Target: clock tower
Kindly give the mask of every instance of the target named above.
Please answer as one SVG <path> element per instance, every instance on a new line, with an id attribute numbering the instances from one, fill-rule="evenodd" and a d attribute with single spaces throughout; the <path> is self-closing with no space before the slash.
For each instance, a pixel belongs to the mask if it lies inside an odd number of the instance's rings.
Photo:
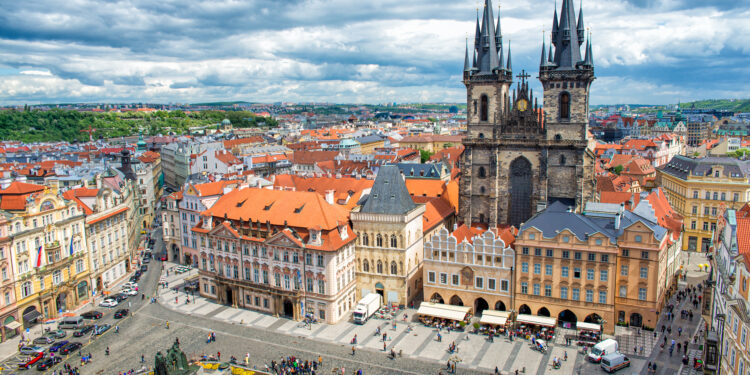
<path id="1" fill-rule="evenodd" d="M 482 20 L 477 19 L 475 42 L 471 54 L 467 44 L 464 64 L 463 81 L 467 89 L 467 133 L 465 138 L 459 193 L 459 218 L 465 224 L 482 224 L 491 227 L 506 224 L 518 226 L 553 201 L 561 201 L 576 210 L 594 196 L 593 173 L 593 154 L 590 148 L 587 129 L 588 103 L 588 90 L 593 77 L 590 48 L 588 43 L 586 59 L 579 62 L 580 52 L 576 55 L 574 50 L 579 48 L 578 29 L 583 27 L 582 12 L 572 42 L 563 33 L 563 19 L 569 24 L 575 24 L 564 15 L 559 23 L 555 11 L 555 19 L 558 41 L 552 40 L 556 48 L 554 57 L 547 59 L 544 45 L 539 77 L 545 89 L 543 106 L 539 105 L 527 81 L 531 76 L 525 72 L 518 73 L 515 88 L 511 90 L 513 83 L 510 48 L 504 65 L 500 18 L 494 26 L 491 0 L 486 0 Z M 563 0 L 563 11 L 573 15 L 572 0 Z M 575 60 L 573 64 L 564 63 Z"/>

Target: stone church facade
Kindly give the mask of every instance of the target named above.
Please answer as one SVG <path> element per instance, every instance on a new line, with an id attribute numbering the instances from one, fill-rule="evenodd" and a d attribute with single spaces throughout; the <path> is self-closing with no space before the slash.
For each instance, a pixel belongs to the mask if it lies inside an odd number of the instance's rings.
<path id="1" fill-rule="evenodd" d="M 585 38 L 582 11 L 576 20 L 572 0 L 564 0 L 559 20 L 555 11 L 549 53 L 543 41 L 539 77 L 544 89 L 542 106 L 538 105 L 528 82 L 529 75 L 522 71 L 514 90 L 510 46 L 505 57 L 499 16 L 495 25 L 491 0 L 485 0 L 483 16 L 477 23 L 473 49 L 466 49 L 463 79 L 467 92 L 467 135 L 463 142 L 466 148 L 463 154 L 459 209 L 460 221 L 467 224 L 481 223 L 493 227 L 504 224 L 518 226 L 552 202 L 559 201 L 579 211 L 586 201 L 595 199 L 595 191 L 593 142 L 588 132 L 589 90 L 594 77 L 593 59 L 590 42 L 586 42 L 586 58 L 581 58 L 580 48 Z"/>

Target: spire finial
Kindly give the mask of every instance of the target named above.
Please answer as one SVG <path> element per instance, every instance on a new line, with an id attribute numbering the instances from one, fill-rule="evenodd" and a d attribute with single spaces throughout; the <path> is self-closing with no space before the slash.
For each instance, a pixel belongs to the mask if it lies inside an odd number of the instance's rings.
<path id="1" fill-rule="evenodd" d="M 512 72 L 511 59 L 511 41 L 509 38 L 508 43 L 508 56 L 507 60 L 506 69 L 510 72 Z"/>

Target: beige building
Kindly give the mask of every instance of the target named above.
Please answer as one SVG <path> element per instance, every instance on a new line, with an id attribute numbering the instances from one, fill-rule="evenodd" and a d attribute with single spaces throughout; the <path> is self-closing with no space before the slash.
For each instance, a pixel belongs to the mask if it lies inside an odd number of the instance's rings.
<path id="1" fill-rule="evenodd" d="M 357 298 L 361 298 L 369 293 L 373 292 L 383 295 L 385 303 L 406 305 L 422 294 L 423 222 L 424 206 L 415 204 L 409 194 L 403 178 L 397 166 L 382 166 L 379 171 L 366 202 L 351 212 L 351 220 L 357 237 L 356 246 L 357 272 Z"/>
<path id="2" fill-rule="evenodd" d="M 515 228 L 486 230 L 479 228 L 472 228 L 462 225 L 451 233 L 445 228 L 441 229 L 424 243 L 424 259 L 423 272 L 425 276 L 424 289 L 425 301 L 462 306 L 472 306 L 476 315 L 487 309 L 506 311 L 511 309 L 512 296 L 513 268 L 515 264 L 515 253 L 512 247 Z"/>

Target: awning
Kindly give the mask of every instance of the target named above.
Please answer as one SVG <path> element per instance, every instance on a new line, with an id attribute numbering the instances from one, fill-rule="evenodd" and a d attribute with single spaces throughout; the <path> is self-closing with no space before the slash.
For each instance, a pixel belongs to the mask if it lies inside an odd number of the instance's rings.
<path id="1" fill-rule="evenodd" d="M 482 316 L 479 324 L 505 325 L 510 315 L 510 312 L 504 311 L 488 310 L 482 311 Z"/>
<path id="2" fill-rule="evenodd" d="M 440 318 L 458 321 L 463 321 L 471 309 L 470 307 L 449 305 L 427 302 L 422 302 L 418 311 L 418 315 L 423 315 Z"/>
<path id="3" fill-rule="evenodd" d="M 590 323 L 584 322 L 579 322 L 576 324 L 576 328 L 580 330 L 583 330 L 600 331 L 601 327 L 599 324 Z"/>
<path id="4" fill-rule="evenodd" d="M 42 315 L 38 310 L 33 310 L 23 315 L 23 320 L 26 321 L 33 321 Z"/>
<path id="5" fill-rule="evenodd" d="M 5 328 L 8 329 L 16 329 L 22 326 L 18 321 L 13 321 L 5 325 Z"/>
<path id="6" fill-rule="evenodd" d="M 519 314 L 516 319 L 517 322 L 522 323 L 542 326 L 553 327 L 556 325 L 557 320 L 556 318 L 540 316 L 531 315 L 523 314 Z"/>

